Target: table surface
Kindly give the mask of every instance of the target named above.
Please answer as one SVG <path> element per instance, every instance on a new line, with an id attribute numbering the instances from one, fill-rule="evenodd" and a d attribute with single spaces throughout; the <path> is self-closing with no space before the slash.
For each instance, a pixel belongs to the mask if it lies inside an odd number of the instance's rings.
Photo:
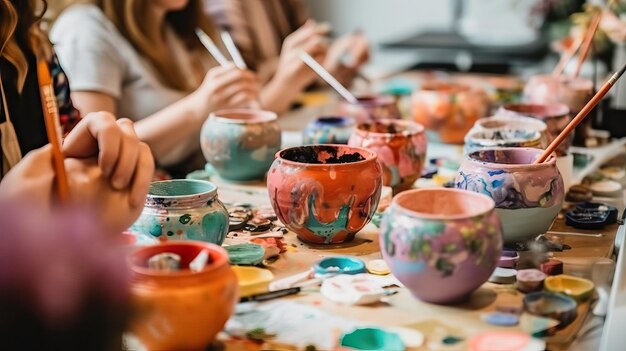
<path id="1" fill-rule="evenodd" d="M 520 301 L 524 297 L 511 285 L 499 285 L 486 283 L 473 293 L 469 301 L 461 305 L 443 306 L 424 303 L 413 297 L 407 289 L 401 288 L 397 294 L 389 297 L 388 302 L 370 306 L 341 306 L 327 300 L 318 292 L 309 292 L 285 298 L 299 303 L 312 305 L 335 315 L 381 326 L 400 326 L 422 330 L 426 325 L 440 324 L 459 331 L 468 338 L 483 331 L 492 330 L 514 330 L 525 331 L 535 317 L 525 314 L 519 327 L 495 327 L 484 322 L 480 315 L 494 310 L 501 302 Z M 352 242 L 341 245 L 321 246 L 310 246 L 299 241 L 293 232 L 284 236 L 288 251 L 268 267 L 277 279 L 305 271 L 321 258 L 336 255 L 356 256 L 366 261 L 381 258 L 377 228 L 369 223 Z M 606 263 L 613 254 L 614 240 L 617 224 L 601 230 L 602 238 L 565 235 L 555 235 L 572 249 L 548 254 L 563 261 L 565 273 L 589 277 L 594 263 Z M 297 144 L 297 138 L 306 123 L 315 117 L 331 113 L 337 98 L 327 93 L 317 93 L 309 96 L 308 106 L 284 116 L 279 120 L 288 144 Z M 245 202 L 258 206 L 270 206 L 269 199 L 264 182 L 250 183 L 232 183 L 218 179 L 212 179 L 218 186 L 220 199 L 227 203 Z M 551 350 L 563 350 L 568 348 L 581 328 L 590 318 L 590 301 L 579 306 L 579 316 L 575 322 L 546 340 Z M 231 341 L 227 343 L 227 350 L 247 350 L 260 349 L 261 345 Z M 550 230 L 586 233 L 565 225 L 563 219 L 559 217 Z M 452 348 L 447 346 L 446 350 L 466 349 L 467 344 L 461 343 Z M 429 154 L 444 152 L 436 147 Z M 452 146 L 457 153 L 462 151 L 460 147 Z M 522 253 L 522 261 L 530 256 Z M 428 350 L 425 345 L 416 350 Z"/>

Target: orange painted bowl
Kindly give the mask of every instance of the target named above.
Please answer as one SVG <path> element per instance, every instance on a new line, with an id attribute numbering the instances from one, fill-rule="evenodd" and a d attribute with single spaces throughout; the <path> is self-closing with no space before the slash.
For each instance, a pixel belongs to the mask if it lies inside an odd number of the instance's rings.
<path id="1" fill-rule="evenodd" d="M 547 277 L 544 283 L 544 288 L 548 291 L 556 293 L 560 293 L 571 297 L 580 302 L 588 300 L 594 291 L 595 287 L 594 283 L 590 280 L 569 275 L 560 274 L 560 275 Z"/>
<path id="2" fill-rule="evenodd" d="M 358 122 L 363 122 L 372 121 L 380 119 L 401 119 L 401 114 L 394 96 L 380 95 L 358 95 L 356 104 L 350 103 L 346 101 L 342 101 L 339 106 L 339 115 L 350 116 L 354 118 Z"/>
<path id="3" fill-rule="evenodd" d="M 382 179 L 382 170 L 375 153 L 369 150 L 362 148 L 328 144 L 329 145 L 312 145 L 288 148 L 278 152 L 268 174 L 267 186 L 272 205 L 280 221 L 289 229 L 297 234 L 300 240 L 315 244 L 336 244 L 353 240 L 355 236 L 371 219 L 376 210 L 381 195 Z"/>
<path id="4" fill-rule="evenodd" d="M 383 185 L 392 187 L 394 194 L 411 188 L 417 179 L 421 176 L 426 157 L 427 141 L 424 131 L 424 127 L 416 122 L 403 120 L 382 119 L 374 122 L 360 123 L 350 137 L 347 145 L 358 147 L 364 147 L 376 153 L 383 170 Z"/>
<path id="5" fill-rule="evenodd" d="M 490 109 L 490 99 L 484 90 L 459 84 L 436 82 L 428 82 L 419 90 L 413 93 L 411 97 L 411 112 L 414 120 L 421 124 L 427 129 L 431 131 L 429 135 L 432 139 L 446 143 L 457 144 L 462 144 L 466 134 L 478 119 L 487 116 Z"/>
<path id="6" fill-rule="evenodd" d="M 238 298 L 238 288 L 237 279 L 228 262 L 228 256 L 225 250 L 214 244 L 196 241 L 171 241 L 162 244 L 140 248 L 131 254 L 128 259 L 133 276 L 131 287 L 131 294 L 136 315 L 129 329 L 148 350 L 158 350 L 205 349 L 222 329 L 233 311 Z M 165 252 L 173 253 L 181 256 L 181 270 L 172 272 L 149 269 L 147 262 L 150 257 Z M 209 254 L 208 263 L 202 271 L 193 272 L 187 268 L 189 264 L 202 250 L 207 250 Z"/>

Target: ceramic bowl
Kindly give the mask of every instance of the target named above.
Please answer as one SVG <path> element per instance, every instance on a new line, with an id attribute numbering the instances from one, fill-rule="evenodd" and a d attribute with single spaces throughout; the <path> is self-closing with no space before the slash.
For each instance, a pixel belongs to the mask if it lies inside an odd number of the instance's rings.
<path id="1" fill-rule="evenodd" d="M 211 164 L 222 178 L 235 181 L 245 181 L 263 179 L 273 160 L 273 156 L 281 147 L 281 131 L 276 121 L 278 116 L 273 112 L 242 109 L 219 110 L 211 114 L 201 129 L 201 148 L 207 162 Z"/>
<path id="2" fill-rule="evenodd" d="M 494 116 L 482 118 L 477 121 L 470 132 L 478 130 L 487 131 L 528 131 L 526 132 L 534 131 L 538 132 L 542 135 L 541 146 L 543 148 L 548 147 L 548 142 L 547 127 L 546 123 L 541 120 L 534 118 L 520 115 L 516 113 L 507 111 L 500 109 Z"/>
<path id="3" fill-rule="evenodd" d="M 233 266 L 232 268 L 237 277 L 240 294 L 241 297 L 245 297 L 261 293 L 267 292 L 269 283 L 274 279 L 274 275 L 269 270 L 251 266 Z"/>
<path id="4" fill-rule="evenodd" d="M 161 241 L 176 240 L 198 240 L 221 245 L 228 232 L 228 213 L 225 207 L 218 198 L 216 185 L 205 180 L 181 179 L 174 180 L 156 181 L 151 184 L 147 196 L 145 206 L 139 218 L 131 227 L 131 231 L 153 237 Z"/>
<path id="5" fill-rule="evenodd" d="M 392 187 L 394 194 L 411 188 L 417 179 L 421 177 L 426 157 L 427 141 L 424 131 L 424 127 L 413 121 L 382 119 L 375 122 L 359 124 L 350 138 L 348 144 L 353 146 L 366 148 L 376 153 L 383 170 L 383 185 Z"/>
<path id="6" fill-rule="evenodd" d="M 538 75 L 530 78 L 527 83 L 524 89 L 524 93 L 525 101 L 542 104 L 549 103 L 562 103 L 568 106 L 569 110 L 575 113 L 579 112 L 590 99 L 593 95 L 593 82 L 585 78 L 574 78 L 564 75 L 557 77 L 550 75 Z"/>
<path id="7" fill-rule="evenodd" d="M 564 294 L 571 297 L 580 302 L 588 300 L 591 296 L 596 286 L 590 280 L 573 276 L 561 274 L 559 275 L 547 277 L 544 283 L 545 289 L 551 292 Z"/>
<path id="8" fill-rule="evenodd" d="M 532 314 L 551 318 L 559 321 L 560 323 L 558 327 L 560 329 L 568 325 L 577 318 L 577 303 L 571 298 L 564 295 L 541 291 L 527 294 L 523 300 L 526 311 Z"/>
<path id="9" fill-rule="evenodd" d="M 361 95 L 357 97 L 357 103 L 353 104 L 346 101 L 341 101 L 339 108 L 339 114 L 353 117 L 358 123 L 363 122 L 369 122 L 380 119 L 400 119 L 401 115 L 398 107 L 396 101 L 393 96 L 377 95 Z"/>
<path id="10" fill-rule="evenodd" d="M 512 113 L 542 120 L 547 125 L 547 144 L 551 142 L 561 133 L 571 120 L 570 109 L 564 104 L 558 103 L 538 104 L 514 104 L 504 105 L 501 111 Z M 568 154 L 568 150 L 571 145 L 573 139 L 573 135 L 562 142 L 556 150 L 557 156 L 564 156 Z"/>
<path id="11" fill-rule="evenodd" d="M 415 297 L 426 302 L 447 304 L 465 301 L 472 292 L 486 282 L 496 267 L 502 251 L 502 234 L 501 225 L 492 199 L 487 196 L 468 191 L 455 189 L 417 189 L 403 192 L 394 197 L 391 206 L 384 214 L 380 227 L 380 243 L 383 256 L 394 276 L 408 288 Z"/>
<path id="12" fill-rule="evenodd" d="M 505 242 L 511 243 L 528 241 L 547 231 L 561 209 L 564 197 L 564 187 L 562 178 L 556 166 L 556 158 L 553 154 L 544 163 L 538 164 L 533 163 L 541 154 L 543 150 L 530 148 L 502 148 L 481 150 L 466 155 L 460 167 L 455 183 L 456 188 L 468 190 L 487 195 L 494 199 L 497 211 L 502 221 Z"/>
<path id="13" fill-rule="evenodd" d="M 463 143 L 464 137 L 478 119 L 486 116 L 490 108 L 490 99 L 484 90 L 474 88 L 464 85 L 439 82 L 428 82 L 419 90 L 413 93 L 411 99 L 411 111 L 413 119 L 432 132 L 429 136 L 436 140 L 446 143 L 459 144 Z"/>
<path id="14" fill-rule="evenodd" d="M 340 116 L 324 116 L 316 119 L 309 123 L 305 128 L 303 132 L 303 144 L 347 144 L 355 126 L 355 122 L 353 118 Z"/>
<path id="15" fill-rule="evenodd" d="M 180 241 L 144 247 L 137 250 L 129 256 L 129 263 L 132 273 L 131 294 L 137 316 L 131 325 L 130 330 L 148 350 L 204 350 L 223 328 L 233 311 L 238 298 L 237 278 L 230 268 L 225 250 L 216 245 L 202 242 Z M 182 271 L 161 271 L 148 268 L 147 262 L 150 257 L 165 252 L 180 254 Z M 201 272 L 193 272 L 185 267 L 203 250 L 207 250 L 209 254 L 208 263 Z"/>
<path id="16" fill-rule="evenodd" d="M 278 217 L 285 226 L 297 234 L 301 240 L 316 244 L 340 243 L 352 240 L 356 234 L 360 230 L 371 220 L 380 199 L 382 183 L 382 170 L 375 153 L 366 149 L 339 145 L 311 145 L 284 149 L 276 154 L 276 158 L 268 174 L 268 190 L 272 205 Z"/>

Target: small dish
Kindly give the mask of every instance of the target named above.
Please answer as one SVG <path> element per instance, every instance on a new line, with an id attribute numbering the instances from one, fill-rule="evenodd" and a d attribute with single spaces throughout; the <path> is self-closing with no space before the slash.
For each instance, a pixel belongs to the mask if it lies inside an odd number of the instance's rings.
<path id="1" fill-rule="evenodd" d="M 560 274 L 562 275 L 550 276 L 544 282 L 544 286 L 547 291 L 564 294 L 571 297 L 580 302 L 585 301 L 591 297 L 595 287 L 594 283 L 586 279 L 568 275 Z"/>
<path id="2" fill-rule="evenodd" d="M 337 256 L 335 257 L 328 257 L 320 260 L 314 264 L 313 268 L 315 273 L 319 275 L 332 274 L 357 274 L 366 272 L 366 264 L 360 259 L 344 256 Z"/>
<path id="3" fill-rule="evenodd" d="M 243 266 L 232 266 L 232 269 L 235 273 L 238 280 L 240 291 L 240 297 L 244 297 L 268 291 L 268 286 L 274 277 L 270 270 L 255 267 Z"/>
<path id="4" fill-rule="evenodd" d="M 558 320 L 560 323 L 558 327 L 560 329 L 570 324 L 577 316 L 577 304 L 575 300 L 567 296 L 560 294 L 540 291 L 527 294 L 524 298 L 524 306 L 527 312 L 536 315 L 547 317 Z"/>

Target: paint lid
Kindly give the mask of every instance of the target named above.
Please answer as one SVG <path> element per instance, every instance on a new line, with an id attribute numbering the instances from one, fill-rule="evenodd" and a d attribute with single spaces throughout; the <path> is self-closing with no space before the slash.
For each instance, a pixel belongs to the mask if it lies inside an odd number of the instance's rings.
<path id="1" fill-rule="evenodd" d="M 320 275 L 331 274 L 357 274 L 366 272 L 364 261 L 360 259 L 346 256 L 336 256 L 334 257 L 328 257 L 320 260 L 314 264 L 313 268 L 315 273 Z"/>

